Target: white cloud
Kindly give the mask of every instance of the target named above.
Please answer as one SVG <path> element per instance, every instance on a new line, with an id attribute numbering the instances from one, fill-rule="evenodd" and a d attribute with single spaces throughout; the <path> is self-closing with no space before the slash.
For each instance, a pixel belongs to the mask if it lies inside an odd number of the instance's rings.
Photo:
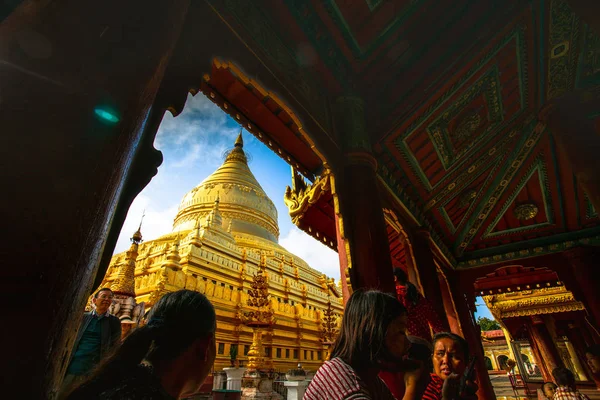
<path id="1" fill-rule="evenodd" d="M 340 277 L 339 257 L 337 253 L 294 226 L 284 237 L 280 238 L 279 244 L 295 255 L 301 258 L 305 261 L 313 268 L 325 274 L 329 277 L 333 277 L 337 283 Z"/>
<path id="2" fill-rule="evenodd" d="M 169 113 L 165 113 L 154 143 L 156 148 L 168 153 L 170 157 L 165 157 L 165 166 L 176 169 L 188 169 L 197 166 L 199 162 L 210 165 L 222 162 L 222 156 L 225 150 L 232 147 L 236 136 L 239 132 L 239 128 L 229 125 L 227 116 L 222 110 L 203 95 L 199 94 L 195 97 L 189 96 L 183 112 L 175 118 Z"/>
<path id="3" fill-rule="evenodd" d="M 179 202 L 165 209 L 157 209 L 157 207 L 150 198 L 141 193 L 133 202 L 130 208 L 116 245 L 114 254 L 119 253 L 127 250 L 131 244 L 130 239 L 132 235 L 138 228 L 143 213 L 145 213 L 141 232 L 145 241 L 155 239 L 172 231 L 173 221 L 176 215 Z"/>

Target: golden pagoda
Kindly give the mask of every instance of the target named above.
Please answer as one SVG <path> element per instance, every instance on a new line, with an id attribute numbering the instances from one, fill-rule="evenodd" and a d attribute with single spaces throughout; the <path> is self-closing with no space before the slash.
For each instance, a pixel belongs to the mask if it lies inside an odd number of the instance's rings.
<path id="1" fill-rule="evenodd" d="M 343 309 L 340 292 L 332 279 L 317 271 L 278 244 L 279 231 L 276 208 L 249 169 L 241 132 L 233 149 L 227 153 L 223 165 L 183 197 L 174 221 L 172 232 L 138 245 L 134 276 L 136 301 L 144 304 L 148 311 L 164 293 L 185 288 L 203 293 L 211 300 L 217 312 L 217 354 L 215 370 L 235 364 L 247 365 L 249 354 L 253 340 L 252 324 L 247 325 L 247 317 L 257 308 L 252 306 L 253 282 L 257 276 L 265 278 L 260 290 L 268 290 L 268 304 L 261 304 L 261 311 L 271 313 L 272 323 L 262 329 L 262 343 L 265 363 L 278 371 L 285 371 L 296 366 L 300 361 L 306 369 L 316 370 L 326 357 L 327 345 L 323 340 L 325 333 L 324 316 L 329 307 L 339 316 Z M 129 262 L 130 253 L 114 254 L 101 287 L 108 287 L 122 276 L 122 266 Z"/>

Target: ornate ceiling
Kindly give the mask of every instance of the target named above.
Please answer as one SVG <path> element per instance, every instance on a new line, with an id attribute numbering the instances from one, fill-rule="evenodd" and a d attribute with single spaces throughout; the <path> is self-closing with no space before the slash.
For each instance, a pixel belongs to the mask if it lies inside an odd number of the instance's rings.
<path id="1" fill-rule="evenodd" d="M 598 238 L 600 227 L 598 216 L 578 184 L 564 156 L 537 115 L 548 101 L 579 88 L 585 90 L 591 98 L 600 99 L 600 38 L 572 12 L 566 0 L 410 0 L 266 0 L 259 5 L 249 0 L 208 1 L 214 8 L 268 67 L 278 71 L 282 84 L 297 93 L 312 118 L 331 131 L 330 101 L 343 94 L 361 97 L 365 102 L 366 124 L 379 164 L 379 175 L 420 224 L 428 227 L 445 256 L 456 265 L 475 265 L 555 251 Z M 597 119 L 600 128 L 600 113 L 589 117 Z M 336 137 L 343 146 L 344 137 Z"/>

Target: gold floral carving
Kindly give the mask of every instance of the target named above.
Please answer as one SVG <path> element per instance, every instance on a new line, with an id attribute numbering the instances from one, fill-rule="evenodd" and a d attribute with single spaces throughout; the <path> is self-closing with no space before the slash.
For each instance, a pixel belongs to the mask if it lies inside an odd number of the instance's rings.
<path id="1" fill-rule="evenodd" d="M 563 285 L 558 287 L 534 289 L 525 291 L 495 295 L 485 296 L 483 298 L 493 315 L 502 318 L 548 314 L 563 312 L 584 310 L 585 308 L 582 303 L 576 300 L 571 292 L 567 291 Z"/>
<path id="2" fill-rule="evenodd" d="M 517 206 L 514 210 L 515 217 L 518 219 L 523 221 L 533 219 L 538 213 L 538 208 L 535 204 L 531 203 L 526 203 Z"/>

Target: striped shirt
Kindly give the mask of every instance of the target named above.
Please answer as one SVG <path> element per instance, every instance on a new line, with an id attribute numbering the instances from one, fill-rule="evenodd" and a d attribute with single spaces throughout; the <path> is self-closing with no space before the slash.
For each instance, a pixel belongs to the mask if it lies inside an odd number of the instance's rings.
<path id="1" fill-rule="evenodd" d="M 431 379 L 425 390 L 424 395 L 423 393 L 422 399 L 429 400 L 441 400 L 442 396 L 442 389 L 444 381 L 437 375 L 431 372 L 430 377 Z"/>
<path id="2" fill-rule="evenodd" d="M 572 388 L 564 386 L 558 386 L 555 391 L 553 398 L 553 400 L 589 400 L 589 397 Z"/>
<path id="3" fill-rule="evenodd" d="M 303 398 L 305 400 L 394 400 L 394 398 L 383 382 L 377 377 L 378 384 L 375 388 L 371 388 L 371 393 L 367 388 L 366 384 L 356 373 L 352 367 L 339 358 L 336 357 L 324 363 L 317 371 L 306 391 Z"/>

